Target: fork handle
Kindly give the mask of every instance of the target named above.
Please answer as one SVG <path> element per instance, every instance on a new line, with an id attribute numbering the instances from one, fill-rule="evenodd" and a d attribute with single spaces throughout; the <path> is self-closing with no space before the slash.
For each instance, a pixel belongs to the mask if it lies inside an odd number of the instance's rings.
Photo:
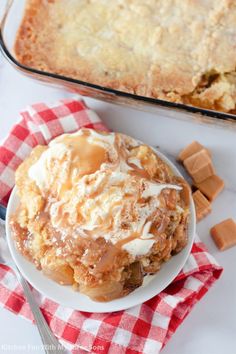
<path id="1" fill-rule="evenodd" d="M 68 354 L 68 352 L 58 341 L 52 332 L 47 323 L 38 305 L 35 300 L 28 283 L 27 282 L 16 267 L 14 267 L 14 271 L 16 275 L 18 280 L 22 286 L 24 291 L 24 294 L 29 304 L 35 320 L 38 330 L 42 340 L 44 346 L 44 350 L 46 354 L 52 354 L 50 353 L 61 354 Z"/>
<path id="2" fill-rule="evenodd" d="M 35 320 L 36 324 L 44 346 L 44 350 L 46 354 L 51 354 L 52 352 L 56 354 L 64 354 L 68 353 L 62 345 L 58 341 L 52 332 L 47 323 L 35 299 L 27 282 L 21 274 L 17 267 L 18 266 L 14 266 L 14 271 L 18 280 L 22 286 L 24 291 L 24 294 L 29 304 Z M 5 221 L 6 217 L 6 208 L 0 204 L 0 219 Z"/>
<path id="3" fill-rule="evenodd" d="M 2 205 L 0 203 L 0 219 L 4 221 L 5 221 L 6 217 L 6 208 Z"/>

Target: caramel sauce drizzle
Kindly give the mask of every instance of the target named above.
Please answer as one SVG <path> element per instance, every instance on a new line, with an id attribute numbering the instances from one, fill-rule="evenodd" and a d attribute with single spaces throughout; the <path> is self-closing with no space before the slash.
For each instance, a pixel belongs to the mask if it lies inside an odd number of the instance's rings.
<path id="1" fill-rule="evenodd" d="M 118 248 L 122 248 L 125 244 L 130 242 L 131 241 L 140 237 L 140 233 L 139 232 L 135 232 L 131 234 L 131 235 L 124 239 L 120 240 L 116 243 L 116 247 Z"/>
<path id="2" fill-rule="evenodd" d="M 79 172 L 79 176 L 82 176 L 94 173 L 100 168 L 101 164 L 107 161 L 107 151 L 102 147 L 96 144 L 92 144 L 88 142 L 87 135 L 79 135 L 81 136 L 71 137 L 68 136 L 63 139 L 63 143 L 72 149 L 72 158 L 71 165 L 72 169 L 79 165 L 80 167 Z"/>

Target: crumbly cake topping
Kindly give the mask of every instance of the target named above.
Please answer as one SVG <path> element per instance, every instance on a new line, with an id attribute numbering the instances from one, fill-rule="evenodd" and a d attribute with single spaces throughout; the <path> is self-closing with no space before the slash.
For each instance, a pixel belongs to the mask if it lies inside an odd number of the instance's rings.
<path id="1" fill-rule="evenodd" d="M 211 109 L 216 109 L 228 112 L 236 112 L 236 2 L 232 0 L 207 0 L 203 1 L 189 0 L 184 1 L 168 0 L 86 0 L 80 1 L 66 0 L 28 0 L 25 16 L 20 28 L 15 46 L 16 55 L 20 62 L 28 66 L 78 79 L 92 83 L 140 95 L 178 102 L 187 103 Z"/>
<path id="2" fill-rule="evenodd" d="M 141 285 L 145 273 L 155 273 L 160 267 L 162 262 L 166 261 L 186 245 L 189 213 L 189 188 L 184 180 L 174 175 L 169 166 L 156 155 L 152 148 L 122 134 L 99 132 L 89 129 L 82 129 L 75 133 L 62 135 L 51 141 L 48 146 L 36 146 L 30 155 L 16 170 L 16 185 L 20 200 L 19 208 L 11 220 L 12 232 L 19 251 L 30 260 L 48 276 L 62 284 L 73 284 L 93 299 L 104 301 L 123 296 Z"/>

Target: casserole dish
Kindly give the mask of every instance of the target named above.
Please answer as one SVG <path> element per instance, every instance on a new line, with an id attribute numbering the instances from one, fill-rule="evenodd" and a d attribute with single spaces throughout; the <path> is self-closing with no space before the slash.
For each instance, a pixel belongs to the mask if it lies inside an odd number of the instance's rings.
<path id="1" fill-rule="evenodd" d="M 5 4 L 4 14 L 1 21 L 0 42 L 1 49 L 5 56 L 18 70 L 35 79 L 43 81 L 50 84 L 62 87 L 78 94 L 114 103 L 125 105 L 134 108 L 181 119 L 196 119 L 201 122 L 213 122 L 219 124 L 229 122 L 230 126 L 236 119 L 236 115 L 213 110 L 205 109 L 200 108 L 184 104 L 171 102 L 159 99 L 146 97 L 140 95 L 129 93 L 83 81 L 45 71 L 42 71 L 22 64 L 17 60 L 13 49 L 18 29 L 23 19 L 26 0 L 21 1 L 11 0 L 7 0 Z"/>

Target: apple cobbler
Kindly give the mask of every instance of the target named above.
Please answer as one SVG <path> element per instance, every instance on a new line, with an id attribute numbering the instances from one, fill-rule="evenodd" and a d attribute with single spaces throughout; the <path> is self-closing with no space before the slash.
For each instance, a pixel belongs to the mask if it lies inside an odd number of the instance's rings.
<path id="1" fill-rule="evenodd" d="M 123 134 L 99 132 L 89 129 L 82 129 L 75 133 L 62 135 L 50 142 L 48 146 L 36 146 L 30 155 L 19 167 L 16 172 L 16 184 L 20 202 L 17 212 L 11 217 L 11 228 L 18 250 L 47 276 L 59 283 L 72 286 L 96 301 L 107 301 L 124 296 L 143 284 L 145 274 L 154 274 L 160 269 L 161 265 L 185 247 L 187 241 L 190 195 L 188 184 L 181 178 L 175 176 L 170 168 L 151 148 Z"/>
<path id="2" fill-rule="evenodd" d="M 236 114 L 236 0 L 187 0 L 183 1 L 165 0 L 89 0 L 78 1 L 72 0 L 28 0 L 24 17 L 18 33 L 15 45 L 16 56 L 20 63 L 29 67 L 129 93 L 178 103 L 182 103 Z"/>

